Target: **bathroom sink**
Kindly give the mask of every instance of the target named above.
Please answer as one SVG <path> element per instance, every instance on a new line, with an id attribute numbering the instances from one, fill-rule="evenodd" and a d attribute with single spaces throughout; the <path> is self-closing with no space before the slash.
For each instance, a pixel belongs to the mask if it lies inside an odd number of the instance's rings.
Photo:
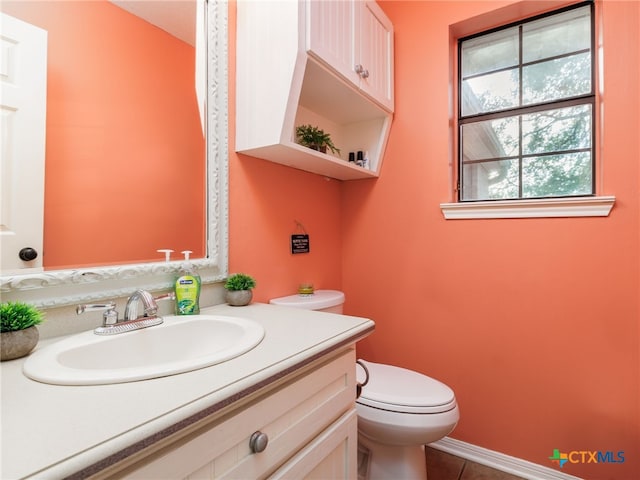
<path id="1" fill-rule="evenodd" d="M 23 370 L 25 375 L 40 382 L 62 385 L 94 385 L 120 383 L 156 378 L 190 371 L 220 363 L 244 354 L 260 343 L 264 336 L 264 328 L 254 320 L 218 315 L 196 315 L 192 316 L 163 316 L 164 324 L 112 336 L 99 336 L 90 331 L 77 334 L 33 352 L 24 363 Z"/>

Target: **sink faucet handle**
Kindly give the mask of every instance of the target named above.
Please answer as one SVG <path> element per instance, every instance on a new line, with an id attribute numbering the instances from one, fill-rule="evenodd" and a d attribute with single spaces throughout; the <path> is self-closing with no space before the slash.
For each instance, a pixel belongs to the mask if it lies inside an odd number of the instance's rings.
<path id="1" fill-rule="evenodd" d="M 175 292 L 171 292 L 155 297 L 154 298 L 155 301 L 175 300 Z"/>
<path id="2" fill-rule="evenodd" d="M 101 304 L 81 304 L 76 307 L 76 313 L 79 315 L 87 311 L 95 311 L 104 310 L 103 317 L 103 326 L 112 325 L 118 322 L 118 312 L 115 310 L 116 306 L 115 302 L 109 302 Z"/>
<path id="3" fill-rule="evenodd" d="M 85 311 L 89 311 L 108 310 L 115 309 L 116 305 L 115 302 L 106 302 L 108 303 L 96 304 L 81 304 L 76 307 L 76 312 L 78 315 L 84 313 Z"/>

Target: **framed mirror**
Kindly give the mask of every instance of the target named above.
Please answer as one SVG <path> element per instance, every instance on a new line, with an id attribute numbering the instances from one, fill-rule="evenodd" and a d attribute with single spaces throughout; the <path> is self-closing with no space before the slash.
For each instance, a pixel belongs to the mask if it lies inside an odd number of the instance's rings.
<path id="1" fill-rule="evenodd" d="M 198 1 L 207 44 L 201 53 L 205 57 L 203 72 L 206 83 L 202 82 L 206 99 L 206 108 L 204 113 L 206 161 L 204 221 L 200 223 L 205 225 L 204 254 L 192 261 L 205 283 L 220 281 L 227 276 L 227 215 L 228 179 L 227 166 L 228 155 L 227 78 L 227 4 L 218 0 Z M 171 262 L 163 262 L 160 254 L 157 261 L 128 263 L 116 265 L 45 270 L 40 272 L 0 276 L 0 286 L 3 300 L 16 300 L 27 301 L 43 308 L 93 301 L 104 298 L 126 296 L 138 287 L 152 290 L 169 289 L 180 264 L 179 257 L 173 256 Z M 162 215 L 149 218 L 143 209 L 137 209 L 133 204 L 129 215 L 132 222 L 152 222 L 145 226 L 147 234 L 153 235 L 155 225 L 164 220 Z M 170 186 L 156 190 L 159 195 L 173 195 Z M 126 236 L 126 232 L 109 230 L 107 234 Z M 172 248 L 173 246 L 159 243 L 158 248 Z"/>

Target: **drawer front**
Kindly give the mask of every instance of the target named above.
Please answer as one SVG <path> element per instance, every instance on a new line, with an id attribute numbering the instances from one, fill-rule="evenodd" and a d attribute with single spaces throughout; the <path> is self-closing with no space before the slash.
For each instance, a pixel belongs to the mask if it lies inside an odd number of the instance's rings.
<path id="1" fill-rule="evenodd" d="M 124 478 L 139 479 L 186 479 L 218 478 L 256 479 L 265 478 L 344 413 L 354 408 L 355 394 L 355 351 L 350 349 L 338 357 L 245 406 L 239 411 L 177 442 L 154 455 L 141 466 L 129 468 Z M 250 438 L 256 431 L 268 435 L 268 444 L 262 453 L 252 453 L 250 446 Z"/>

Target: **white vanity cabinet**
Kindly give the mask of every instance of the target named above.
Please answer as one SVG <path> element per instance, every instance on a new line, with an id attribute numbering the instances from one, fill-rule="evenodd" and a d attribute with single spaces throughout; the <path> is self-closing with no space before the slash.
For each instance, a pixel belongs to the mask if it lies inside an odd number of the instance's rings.
<path id="1" fill-rule="evenodd" d="M 307 47 L 310 54 L 321 60 L 391 112 L 394 108 L 393 83 L 393 25 L 374 0 L 355 1 L 308 1 L 307 6 Z"/>
<path id="2" fill-rule="evenodd" d="M 236 151 L 303 170 L 342 180 L 374 178 L 379 175 L 393 115 L 393 26 L 375 1 L 344 0 L 328 2 L 313 0 L 247 0 L 237 3 L 236 88 Z M 329 133 L 334 144 L 341 152 L 339 156 L 317 152 L 296 143 L 295 128 L 302 124 L 312 124 Z M 362 167 L 348 161 L 350 152 L 365 154 L 367 165 Z"/>
<path id="3" fill-rule="evenodd" d="M 284 377 L 275 384 L 244 399 L 241 406 L 235 405 L 200 421 L 186 432 L 176 434 L 101 473 L 97 478 L 162 479 L 203 479 L 226 478 L 246 479 L 279 478 L 301 479 L 306 478 L 356 479 L 357 443 L 357 418 L 355 410 L 355 352 L 352 347 L 326 359 L 317 360 L 301 370 Z"/>

